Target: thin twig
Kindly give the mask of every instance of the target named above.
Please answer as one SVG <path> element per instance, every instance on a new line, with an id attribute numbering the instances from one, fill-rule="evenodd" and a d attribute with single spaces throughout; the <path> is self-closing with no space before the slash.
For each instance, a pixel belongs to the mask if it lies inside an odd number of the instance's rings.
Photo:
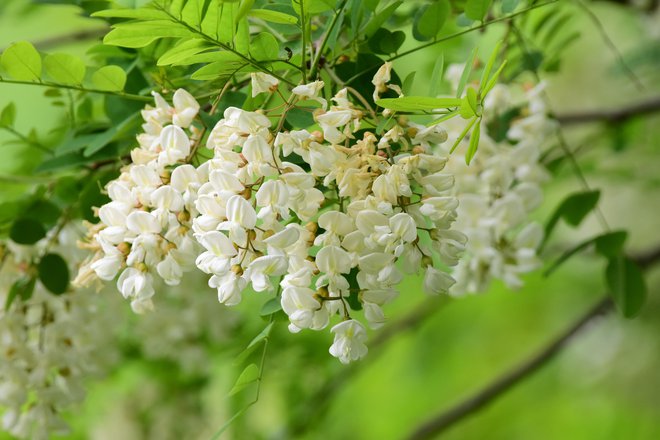
<path id="1" fill-rule="evenodd" d="M 413 431 L 407 440 L 421 440 L 430 438 L 438 435 L 461 421 L 465 418 L 477 412 L 512 388 L 526 378 L 530 376 L 554 358 L 576 335 L 589 326 L 594 319 L 608 313 L 613 310 L 613 303 L 608 295 L 599 301 L 588 311 L 574 323 L 535 355 L 497 378 L 484 388 L 455 405 L 428 420 Z M 635 258 L 638 265 L 643 269 L 647 269 L 660 260 L 660 246 L 659 246 Z"/>
<path id="2" fill-rule="evenodd" d="M 587 16 L 593 23 L 604 42 L 615 56 L 619 65 L 625 73 L 632 81 L 640 92 L 645 92 L 646 88 L 640 79 L 628 64 L 627 64 L 622 55 L 608 34 L 603 24 L 591 9 L 590 9 L 580 0 L 575 0 L 575 2 L 579 8 L 583 10 Z"/>
<path id="3" fill-rule="evenodd" d="M 656 112 L 660 112 L 660 97 L 659 97 L 614 110 L 592 111 L 570 113 L 558 115 L 554 118 L 563 125 L 568 125 L 595 122 L 604 122 L 617 123 L 624 122 L 629 119 L 637 116 L 650 114 Z"/>
<path id="4" fill-rule="evenodd" d="M 447 410 L 432 418 L 417 428 L 407 439 L 412 440 L 419 440 L 426 439 L 436 436 L 468 416 L 478 411 L 521 381 L 529 376 L 557 355 L 566 344 L 595 318 L 609 312 L 612 308 L 613 304 L 609 297 L 601 300 L 572 325 L 537 354 L 492 382 L 480 391 Z"/>

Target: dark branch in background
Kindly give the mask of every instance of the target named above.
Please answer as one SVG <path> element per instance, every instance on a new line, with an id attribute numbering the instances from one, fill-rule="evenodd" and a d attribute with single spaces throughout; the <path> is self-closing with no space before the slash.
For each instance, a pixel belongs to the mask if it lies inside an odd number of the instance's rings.
<path id="1" fill-rule="evenodd" d="M 609 296 L 602 299 L 566 330 L 535 355 L 493 381 L 481 390 L 452 407 L 431 418 L 421 425 L 409 436 L 407 440 L 421 440 L 431 438 L 442 433 L 467 417 L 477 412 L 538 370 L 551 360 L 578 334 L 583 330 L 596 318 L 606 314 L 613 310 L 613 304 Z M 642 269 L 647 269 L 660 260 L 660 246 L 634 258 Z"/>
<path id="2" fill-rule="evenodd" d="M 626 62 L 621 53 L 608 34 L 603 24 L 595 13 L 586 5 L 580 0 L 574 0 L 578 7 L 584 11 L 588 18 L 593 23 L 605 44 L 615 56 L 618 64 L 619 64 L 623 71 L 635 85 L 639 92 L 645 92 L 646 88 L 634 71 Z"/>
<path id="3" fill-rule="evenodd" d="M 45 39 L 36 41 L 33 43 L 36 48 L 43 51 L 58 47 L 67 44 L 75 43 L 90 40 L 94 40 L 102 38 L 110 29 L 104 26 L 105 27 L 84 30 L 67 34 L 60 35 Z"/>
<path id="4" fill-rule="evenodd" d="M 41 51 L 45 51 L 62 46 L 62 45 L 80 42 L 90 40 L 94 40 L 99 39 L 105 35 L 111 28 L 103 26 L 103 27 L 90 29 L 64 34 L 40 40 L 34 41 L 33 44 L 35 48 Z M 0 51 L 4 52 L 7 47 L 2 47 Z"/>
<path id="5" fill-rule="evenodd" d="M 382 348 L 392 339 L 407 331 L 412 330 L 422 325 L 425 320 L 449 303 L 449 297 L 432 297 L 427 299 L 402 318 L 385 327 L 368 343 L 369 355 L 358 363 L 354 363 L 347 367 L 343 367 L 320 387 L 311 397 L 304 402 L 303 408 L 304 414 L 294 418 L 289 428 L 291 437 L 298 437 L 311 427 L 316 425 L 315 421 L 324 415 L 334 397 L 342 388 L 352 378 L 368 364 L 377 359 L 378 355 L 382 353 Z"/>
<path id="6" fill-rule="evenodd" d="M 569 113 L 556 116 L 556 120 L 563 125 L 567 125 L 594 122 L 600 122 L 621 123 L 633 117 L 650 114 L 656 112 L 660 112 L 660 97 L 659 97 L 625 107 L 619 109 L 576 113 Z"/>

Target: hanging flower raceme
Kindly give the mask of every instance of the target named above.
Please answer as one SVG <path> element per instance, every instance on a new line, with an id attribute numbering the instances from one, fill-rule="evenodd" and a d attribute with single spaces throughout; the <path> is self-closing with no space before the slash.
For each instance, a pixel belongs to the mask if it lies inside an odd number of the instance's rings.
<path id="1" fill-rule="evenodd" d="M 420 125 L 401 117 L 375 131 L 374 110 L 358 106 L 349 98 L 349 89 L 340 90 L 328 101 L 322 97 L 324 82 L 318 81 L 293 87 L 290 103 L 300 101 L 313 115 L 317 130 L 283 130 L 282 115 L 269 116 L 269 111 L 250 111 L 228 106 L 204 142 L 212 157 L 196 167 L 188 163 L 201 140 L 193 118 L 200 107 L 185 91 L 177 90 L 173 108 L 156 94 L 156 107 L 144 110 L 144 134 L 137 137 L 140 144 L 131 154 L 133 161 L 106 189 L 112 201 L 97 210 L 102 222 L 90 228 L 89 240 L 96 253 L 81 269 L 81 280 L 88 280 L 90 272 L 104 280 L 117 279 L 117 287 L 137 313 L 151 308 L 156 278 L 172 285 L 179 283 L 183 273 L 195 267 L 209 276 L 208 285 L 217 291 L 218 300 L 229 307 L 238 304 L 248 288 L 262 295 L 276 295 L 290 320 L 289 331 L 330 329 L 336 336 L 329 352 L 344 363 L 359 359 L 367 353 L 365 324 L 376 329 L 387 321 L 383 308 L 400 294 L 397 289 L 405 274 L 422 274 L 424 291 L 433 295 L 484 286 L 483 263 L 488 262 L 488 274 L 516 285 L 519 274 L 534 266 L 539 235 L 535 225 L 518 230 L 540 197 L 538 183 L 544 174 L 537 164 L 538 139 L 529 142 L 527 137 L 543 123 L 534 114 L 515 122 L 509 131 L 511 141 L 518 139 L 506 160 L 493 153 L 495 144 L 485 135 L 474 167 L 459 169 L 444 147 L 451 124 Z M 252 95 L 277 92 L 280 82 L 268 74 L 251 74 Z M 389 84 L 391 65 L 387 64 L 374 76 L 375 98 L 387 89 L 400 90 Z M 508 244 L 506 250 L 492 245 L 494 241 Z M 469 186 L 476 178 L 482 187 Z"/>

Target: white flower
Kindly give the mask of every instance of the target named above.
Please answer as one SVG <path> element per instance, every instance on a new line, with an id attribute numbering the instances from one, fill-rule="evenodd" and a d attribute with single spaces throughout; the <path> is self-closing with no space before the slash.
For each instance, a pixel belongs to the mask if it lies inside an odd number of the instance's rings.
<path id="1" fill-rule="evenodd" d="M 288 267 L 288 262 L 286 257 L 278 255 L 267 255 L 259 257 L 252 261 L 245 272 L 245 276 L 252 284 L 253 289 L 258 292 L 272 289 L 272 285 L 269 278 L 271 276 L 277 276 L 284 275 Z"/>
<path id="2" fill-rule="evenodd" d="M 256 97 L 258 94 L 268 92 L 273 92 L 277 89 L 279 82 L 276 78 L 271 75 L 261 72 L 251 72 L 252 97 Z"/>
<path id="3" fill-rule="evenodd" d="M 391 80 L 391 70 L 392 66 L 391 62 L 385 62 L 378 70 L 372 79 L 372 83 L 375 87 L 373 95 L 373 100 L 375 101 L 379 99 L 380 94 L 385 92 L 388 88 L 389 89 L 393 90 L 401 96 L 402 92 L 399 86 L 386 84 Z"/>
<path id="4" fill-rule="evenodd" d="M 227 306 L 231 306 L 239 304 L 242 298 L 241 293 L 245 288 L 247 284 L 247 280 L 231 271 L 222 276 L 213 275 L 209 280 L 209 286 L 217 289 L 218 297 L 219 302 Z"/>
<path id="5" fill-rule="evenodd" d="M 124 297 L 132 299 L 131 306 L 136 313 L 142 313 L 148 310 L 152 307 L 151 302 L 151 298 L 154 294 L 153 283 L 152 277 L 149 273 L 133 268 L 127 268 L 120 275 L 117 282 L 117 287 Z"/>
<path id="6" fill-rule="evenodd" d="M 188 137 L 182 129 L 175 125 L 169 125 L 162 130 L 160 137 L 160 144 L 163 150 L 159 153 L 158 160 L 159 165 L 164 166 L 173 164 L 186 158 L 190 153 L 190 149 L 191 143 Z"/>
<path id="7" fill-rule="evenodd" d="M 172 120 L 173 124 L 183 128 L 188 128 L 197 114 L 200 107 L 198 103 L 190 93 L 183 89 L 178 89 L 174 94 L 173 98 L 174 110 L 172 116 Z"/>
<path id="8" fill-rule="evenodd" d="M 434 268 L 433 266 L 428 266 L 425 274 L 423 286 L 425 291 L 430 294 L 436 294 L 447 293 L 449 289 L 456 281 L 447 273 Z"/>
<path id="9" fill-rule="evenodd" d="M 205 273 L 221 275 L 227 272 L 231 264 L 231 257 L 238 254 L 232 243 L 226 235 L 218 231 L 211 231 L 197 237 L 199 242 L 207 251 L 199 255 L 196 260 L 196 266 Z"/>
<path id="10" fill-rule="evenodd" d="M 327 107 L 327 102 L 325 99 L 318 97 L 324 86 L 324 81 L 317 81 L 310 83 L 297 86 L 292 89 L 292 93 L 297 95 L 303 98 L 311 99 L 316 101 L 322 104 L 323 108 Z"/>
<path id="11" fill-rule="evenodd" d="M 247 235 L 246 230 L 255 229 L 257 217 L 255 210 L 246 199 L 239 195 L 233 195 L 228 200 L 226 206 L 226 211 L 227 221 L 221 223 L 218 227 L 222 230 L 228 230 L 230 234 L 230 238 L 236 243 L 244 247 L 247 242 Z"/>
<path id="12" fill-rule="evenodd" d="M 330 354 L 340 360 L 344 364 L 360 359 L 367 354 L 368 349 L 364 343 L 367 338 L 366 331 L 362 324 L 358 321 L 351 319 L 342 322 L 332 327 L 331 332 L 335 333 L 334 341 L 329 350 Z"/>
<path id="13" fill-rule="evenodd" d="M 289 330 L 295 333 L 305 328 L 312 328 L 314 325 L 314 320 L 315 312 L 321 310 L 321 303 L 314 298 L 315 291 L 306 287 L 288 287 L 282 290 L 281 302 L 282 308 L 289 318 L 291 323 Z"/>

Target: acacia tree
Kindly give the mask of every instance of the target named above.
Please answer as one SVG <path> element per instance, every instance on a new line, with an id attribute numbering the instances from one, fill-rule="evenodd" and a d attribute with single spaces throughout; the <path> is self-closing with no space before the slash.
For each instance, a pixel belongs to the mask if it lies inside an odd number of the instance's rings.
<path id="1" fill-rule="evenodd" d="M 2 83 L 41 86 L 63 118 L 55 136 L 47 138 L 15 129 L 15 106 L 3 108 L 0 125 L 39 156 L 33 179 L 13 176 L 30 191 L 20 199 L 4 201 L 1 209 L 3 310 L 0 314 L 0 339 L 5 357 L 0 369 L 3 428 L 19 438 L 45 438 L 67 430 L 62 413 L 82 400 L 87 377 L 121 369 L 129 360 L 142 359 L 155 369 L 164 369 L 184 396 L 204 388 L 213 354 L 230 352 L 241 367 L 228 394 L 240 396 L 238 411 L 217 418 L 216 439 L 258 400 L 273 329 L 288 327 L 290 333 L 330 330 L 316 340 L 315 350 L 351 364 L 300 400 L 283 430 L 288 435 L 302 435 L 322 413 L 338 388 L 393 335 L 419 324 L 449 299 L 486 291 L 494 279 L 515 290 L 523 286 L 523 274 L 543 268 L 548 276 L 577 253 L 592 250 L 606 261 L 607 295 L 546 349 L 464 402 L 415 429 L 410 438 L 425 438 L 437 434 L 485 405 L 550 359 L 591 319 L 616 307 L 625 318 L 635 317 L 645 302 L 646 288 L 642 270 L 657 259 L 656 251 L 633 258 L 626 253 L 627 230 L 612 230 L 599 208 L 600 191 L 591 187 L 581 171 L 579 155 L 562 133 L 562 125 L 598 119 L 622 125 L 632 116 L 657 110 L 657 101 L 606 112 L 556 116 L 548 104 L 543 74 L 560 71 L 563 52 L 580 34 L 565 30 L 571 14 L 555 2 L 293 0 L 289 1 L 156 0 L 77 2 L 86 14 L 109 25 L 84 59 L 19 40 L 1 52 Z M 543 186 L 564 166 L 573 171 L 581 183 L 543 220 L 532 214 L 543 203 Z M 603 231 L 567 249 L 551 248 L 554 227 L 563 222 L 576 228 L 591 214 L 600 220 Z M 409 314 L 387 323 L 386 312 L 391 301 L 416 303 L 423 292 L 432 296 Z M 162 434 L 176 438 L 205 432 L 193 421 L 179 421 Z M 434 66 L 428 73 L 405 65 L 407 60 L 422 55 Z M 283 353 L 303 336 L 281 334 Z M 413 278 L 421 293 L 398 291 L 402 282 Z M 634 83 L 644 87 L 622 57 L 619 65 Z M 250 296 L 243 315 L 222 307 L 237 305 Z M 437 48 L 457 41 L 462 46 L 446 55 Z M 176 397 L 172 408 L 197 404 Z M 93 31 L 71 37 L 98 39 Z M 147 420 L 145 435 L 158 435 Z M 130 310 L 141 316 L 118 319 Z"/>

